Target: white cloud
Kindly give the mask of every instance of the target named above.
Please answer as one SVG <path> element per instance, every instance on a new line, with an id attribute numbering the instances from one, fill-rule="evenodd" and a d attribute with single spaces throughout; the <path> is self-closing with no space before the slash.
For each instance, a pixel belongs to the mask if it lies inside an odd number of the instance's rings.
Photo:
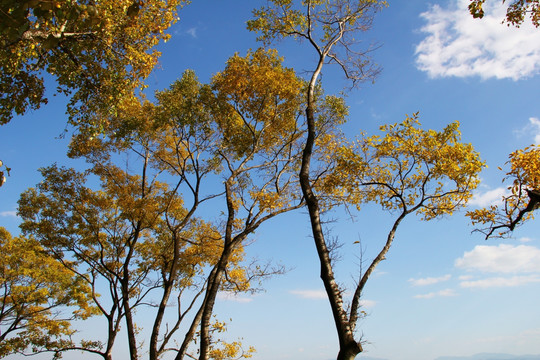
<path id="1" fill-rule="evenodd" d="M 534 141 L 535 143 L 540 145 L 540 119 L 539 119 L 535 117 L 530 117 L 529 120 L 530 124 L 533 128 Z"/>
<path id="2" fill-rule="evenodd" d="M 303 298 L 312 299 L 326 299 L 327 295 L 325 291 L 321 289 L 322 290 L 293 290 L 289 292 L 292 294 Z"/>
<path id="3" fill-rule="evenodd" d="M 0 211 L 0 216 L 3 217 L 17 217 L 17 212 L 15 211 L 2 211 L 1 213 Z"/>
<path id="4" fill-rule="evenodd" d="M 372 300 L 360 300 L 360 306 L 363 308 L 373 308 L 376 304 L 376 302 Z"/>
<path id="5" fill-rule="evenodd" d="M 467 204 L 480 207 L 485 207 L 491 205 L 496 205 L 502 203 L 502 197 L 508 194 L 508 190 L 504 187 L 500 187 L 484 192 L 474 192 L 473 197 Z"/>
<path id="6" fill-rule="evenodd" d="M 540 282 L 540 276 L 536 275 L 529 275 L 525 276 L 501 277 L 496 277 L 488 278 L 477 280 L 464 281 L 460 283 L 460 286 L 466 288 L 480 288 L 503 287 L 510 287 L 519 286 L 532 283 L 536 283 Z"/>
<path id="7" fill-rule="evenodd" d="M 411 279 L 407 280 L 412 283 L 413 286 L 422 286 L 435 284 L 440 282 L 447 281 L 451 278 L 451 274 L 449 274 L 439 277 L 431 277 L 416 279 L 411 278 Z"/>
<path id="8" fill-rule="evenodd" d="M 520 242 L 525 243 L 532 242 L 533 240 L 532 238 L 528 237 L 522 237 L 518 239 Z"/>
<path id="9" fill-rule="evenodd" d="M 433 292 L 425 294 L 415 295 L 414 298 L 423 299 L 430 299 L 436 297 L 448 297 L 455 296 L 457 295 L 453 289 L 445 289 L 437 292 Z"/>
<path id="10" fill-rule="evenodd" d="M 504 6 L 499 2 L 484 5 L 486 13 L 483 19 L 474 19 L 469 13 L 467 7 L 471 0 L 453 0 L 447 8 L 435 4 L 426 12 L 420 15 L 428 22 L 420 30 L 427 35 L 416 47 L 417 67 L 433 78 L 454 76 L 458 77 L 479 76 L 483 78 L 509 78 L 516 80 L 532 76 L 540 72 L 540 32 L 528 22 L 517 28 L 501 23 L 505 16 Z"/>
<path id="11" fill-rule="evenodd" d="M 187 34 L 194 38 L 197 38 L 197 28 L 193 27 L 186 30 L 186 32 Z"/>
<path id="12" fill-rule="evenodd" d="M 470 271 L 478 271 L 486 273 L 504 273 L 508 274 L 515 273 L 529 273 L 536 272 L 540 273 L 540 249 L 534 246 L 522 245 L 517 245 L 501 244 L 497 246 L 479 245 L 472 250 L 464 253 L 463 257 L 459 258 L 455 261 L 455 266 Z"/>
<path id="13" fill-rule="evenodd" d="M 232 301 L 242 303 L 248 303 L 253 301 L 253 297 L 243 297 L 233 293 L 227 292 L 220 292 L 217 297 L 221 300 L 226 301 Z"/>
<path id="14" fill-rule="evenodd" d="M 518 137 L 522 138 L 533 139 L 534 143 L 540 145 L 540 119 L 537 117 L 530 117 L 528 124 L 519 129 L 513 131 Z"/>

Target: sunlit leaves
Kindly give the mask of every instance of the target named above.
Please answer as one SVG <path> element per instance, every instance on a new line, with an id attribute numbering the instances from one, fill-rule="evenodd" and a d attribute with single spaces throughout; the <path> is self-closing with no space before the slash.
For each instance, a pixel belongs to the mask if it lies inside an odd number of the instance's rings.
<path id="1" fill-rule="evenodd" d="M 421 130 L 416 113 L 401 123 L 381 126 L 382 136 L 365 136 L 354 143 L 343 140 L 329 138 L 325 139 L 325 147 L 321 148 L 323 160 L 333 162 L 333 168 L 321 186 L 323 190 L 359 207 L 364 202 L 376 201 L 386 210 L 399 210 L 404 213 L 417 212 L 426 220 L 446 214 L 452 214 L 454 210 L 465 205 L 479 181 L 477 175 L 484 165 L 470 144 L 462 143 L 457 123 L 451 124 L 441 131 Z"/>
<path id="2" fill-rule="evenodd" d="M 86 318 L 94 313 L 94 309 L 90 305 L 90 288 L 78 277 L 61 263 L 47 254 L 37 240 L 31 237 L 12 237 L 5 229 L 0 227 L 0 301 L 0 357 L 15 353 L 23 352 L 31 347 L 37 351 L 54 350 L 70 342 L 68 336 L 74 333 L 70 321 L 77 318 L 82 319 Z"/>
<path id="3" fill-rule="evenodd" d="M 296 132 L 297 120 L 300 110 L 302 82 L 291 69 L 284 68 L 275 50 L 267 50 L 259 49 L 254 52 L 250 52 L 244 57 L 236 55 L 229 59 L 225 70 L 215 75 L 212 80 L 212 89 L 216 95 L 214 118 L 223 135 L 224 145 L 231 148 L 241 156 L 252 150 L 261 151 L 277 145 L 275 144 L 289 141 L 290 134 Z"/>
<path id="4" fill-rule="evenodd" d="M 540 201 L 540 145 L 533 145 L 516 151 L 510 154 L 508 164 L 510 168 L 503 181 L 511 181 L 510 185 L 508 186 L 509 194 L 502 197 L 502 204 L 492 205 L 486 208 L 470 211 L 466 214 L 471 218 L 473 225 L 487 225 L 486 227 L 482 227 L 476 230 L 486 235 L 486 238 L 493 237 L 503 237 L 508 235 L 517 226 L 528 220 L 533 218 L 535 210 L 539 207 Z"/>
<path id="5" fill-rule="evenodd" d="M 515 180 L 512 189 L 512 194 L 518 194 L 519 186 L 524 187 L 530 190 L 540 190 L 540 145 L 532 145 L 530 146 L 516 151 L 510 154 L 510 170 L 507 174 L 507 178 Z"/>
<path id="6" fill-rule="evenodd" d="M 22 114 L 28 109 L 36 109 L 48 100 L 44 97 L 43 73 L 47 72 L 55 78 L 62 93 L 73 93 L 69 107 L 69 113 L 73 123 L 85 122 L 88 116 L 96 112 L 107 113 L 124 96 L 128 96 L 143 85 L 142 80 L 150 73 L 157 61 L 159 54 L 154 48 L 160 40 L 165 40 L 169 37 L 164 33 L 176 20 L 176 9 L 184 2 L 180 0 L 152 0 L 143 2 L 130 0 L 106 0 L 97 2 L 84 0 L 73 1 L 69 0 L 48 1 L 42 0 L 10 0 L 2 2 L 0 14 L 0 62 L 2 69 L 0 76 L 0 109 L 0 124 L 8 122 L 14 114 Z"/>

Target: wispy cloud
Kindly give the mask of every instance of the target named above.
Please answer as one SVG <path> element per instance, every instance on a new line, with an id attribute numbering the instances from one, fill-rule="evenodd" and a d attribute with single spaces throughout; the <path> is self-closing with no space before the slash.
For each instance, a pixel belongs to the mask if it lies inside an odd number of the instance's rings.
<path id="1" fill-rule="evenodd" d="M 309 299 L 326 299 L 327 295 L 325 291 L 321 289 L 319 290 L 291 290 L 290 293 L 299 297 Z"/>
<path id="2" fill-rule="evenodd" d="M 195 27 L 193 27 L 186 30 L 186 33 L 192 37 L 193 38 L 197 38 L 197 28 Z"/>
<path id="3" fill-rule="evenodd" d="M 524 347 L 528 345 L 536 348 L 538 341 L 540 337 L 540 328 L 532 328 L 534 329 L 529 329 L 512 334 L 497 335 L 493 336 L 485 337 L 480 337 L 471 340 L 477 343 L 487 343 L 500 344 L 506 342 L 515 344 L 519 344 L 520 346 Z"/>
<path id="4" fill-rule="evenodd" d="M 536 247 L 527 245 L 517 245 L 501 244 L 497 246 L 479 245 L 469 252 L 465 252 L 463 256 L 455 261 L 455 267 L 470 271 L 477 271 L 485 273 L 504 273 L 508 274 L 527 273 L 540 273 L 540 249 Z"/>
<path id="5" fill-rule="evenodd" d="M 218 293 L 218 299 L 225 301 L 230 301 L 242 303 L 248 303 L 253 301 L 253 297 L 243 297 L 233 293 L 227 292 L 222 292 Z"/>
<path id="6" fill-rule="evenodd" d="M 479 76 L 483 78 L 509 78 L 516 80 L 532 76 L 540 72 L 540 32 L 528 22 L 517 28 L 500 24 L 505 16 L 504 6 L 499 2 L 484 5 L 486 13 L 483 19 L 474 19 L 469 13 L 467 7 L 471 0 L 452 0 L 445 8 L 434 4 L 427 12 L 420 14 L 427 24 L 420 29 L 427 36 L 416 46 L 416 57 L 417 67 L 433 78 L 442 77 L 460 77 Z"/>
<path id="7" fill-rule="evenodd" d="M 447 281 L 451 278 L 451 274 L 449 274 L 439 277 L 429 277 L 425 278 L 415 279 L 412 278 L 408 280 L 413 286 L 423 286 L 430 285 L 442 282 Z"/>
<path id="8" fill-rule="evenodd" d="M 493 277 L 477 280 L 462 281 L 460 284 L 461 287 L 466 288 L 482 288 L 505 287 L 512 287 L 524 285 L 532 283 L 536 283 L 540 282 L 540 275 L 532 275 L 523 276 L 501 277 Z"/>
<path id="9" fill-rule="evenodd" d="M 468 203 L 469 205 L 481 207 L 485 207 L 491 205 L 496 205 L 502 203 L 502 197 L 508 194 L 508 190 L 504 187 L 501 187 L 483 192 L 478 191 L 474 192 L 473 197 Z"/>
<path id="10" fill-rule="evenodd" d="M 364 308 L 372 308 L 376 305 L 376 301 L 370 300 L 360 300 L 360 306 Z"/>
<path id="11" fill-rule="evenodd" d="M 528 122 L 522 127 L 513 131 L 515 135 L 520 138 L 525 138 L 528 144 L 532 140 L 536 144 L 540 144 L 540 119 L 537 117 L 529 117 Z"/>
<path id="12" fill-rule="evenodd" d="M 540 146 L 540 119 L 536 117 L 530 117 L 529 120 L 530 127 L 532 127 L 532 131 L 534 138 L 534 140 L 535 144 L 539 144 Z"/>
<path id="13" fill-rule="evenodd" d="M 437 297 L 446 297 L 457 296 L 456 292 L 452 289 L 446 289 L 436 292 L 432 292 L 425 294 L 423 294 L 415 295 L 414 298 L 423 299 L 429 299 Z"/>
<path id="14" fill-rule="evenodd" d="M 16 211 L 2 211 L 1 213 L 0 211 L 0 216 L 3 217 L 17 217 L 17 215 Z"/>

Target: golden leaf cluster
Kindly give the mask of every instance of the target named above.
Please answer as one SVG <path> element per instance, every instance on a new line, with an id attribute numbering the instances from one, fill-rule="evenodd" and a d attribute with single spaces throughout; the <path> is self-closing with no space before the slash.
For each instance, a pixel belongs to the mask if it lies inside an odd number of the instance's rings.
<path id="1" fill-rule="evenodd" d="M 322 161 L 330 162 L 330 172 L 321 184 L 320 189 L 341 201 L 360 207 L 362 203 L 374 201 L 380 204 L 384 209 L 408 212 L 416 211 L 426 220 L 446 214 L 452 214 L 455 209 L 464 205 L 471 196 L 471 192 L 479 183 L 478 174 L 484 165 L 470 144 L 461 143 L 458 123 L 450 124 L 441 131 L 423 130 L 419 127 L 418 113 L 407 117 L 404 122 L 380 127 L 385 136 L 365 136 L 353 143 L 341 138 L 328 137 L 321 140 Z"/>

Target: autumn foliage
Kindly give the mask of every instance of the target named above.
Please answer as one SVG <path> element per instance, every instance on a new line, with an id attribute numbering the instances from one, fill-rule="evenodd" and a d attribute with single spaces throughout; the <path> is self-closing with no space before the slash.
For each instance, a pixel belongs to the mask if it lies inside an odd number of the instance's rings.
<path id="1" fill-rule="evenodd" d="M 111 360 L 121 335 L 128 339 L 129 359 L 236 359 L 252 357 L 256 349 L 226 338 L 227 325 L 213 313 L 220 293 L 234 294 L 258 291 L 263 278 L 285 272 L 282 267 L 250 259 L 247 246 L 261 225 L 293 210 L 306 209 L 340 346 L 338 360 L 353 359 L 363 350 L 358 330 L 359 320 L 365 315 L 360 302 L 367 281 L 379 263 L 386 258 L 402 221 L 413 214 L 425 221 L 448 216 L 465 206 L 479 182 L 478 174 L 485 165 L 471 144 L 462 142 L 458 121 L 438 130 L 423 130 L 417 112 L 398 123 L 382 125 L 379 134 L 360 133 L 356 139 L 341 131 L 349 115 L 344 97 L 326 94 L 320 77 L 328 63 L 340 68 L 353 85 L 374 79 L 380 70 L 369 58 L 373 47 L 359 48 L 358 35 L 370 28 L 375 14 L 387 6 L 386 1 L 310 1 L 272 0 L 254 12 L 247 29 L 257 32 L 264 45 L 287 37 L 306 41 L 315 51 L 313 67 L 306 79 L 284 64 L 276 49 L 261 48 L 232 56 L 207 84 L 201 82 L 190 69 L 168 87 L 151 95 L 140 93 L 160 54 L 154 46 L 170 37 L 165 32 L 176 20 L 181 0 L 112 0 L 92 1 L 62 0 L 3 1 L 0 10 L 0 124 L 46 103 L 44 74 L 53 75 L 59 91 L 69 96 L 68 119 L 74 130 L 68 156 L 86 160 L 86 168 L 78 169 L 53 165 L 41 169 L 42 181 L 22 194 L 19 203 L 22 235 L 15 237 L 0 227 L 1 311 L 0 357 L 15 353 L 50 352 L 58 357 L 74 349 Z M 347 289 L 337 281 L 325 217 L 341 207 L 361 212 L 366 203 L 374 203 L 395 216 L 382 247 L 355 280 L 355 288 Z M 495 207 L 468 213 L 475 223 L 488 225 L 487 236 L 497 229 L 511 230 L 519 222 L 531 217 L 539 202 L 540 147 L 533 146 L 511 154 L 507 178 L 513 181 L 503 209 Z M 86 338 L 72 323 L 82 324 L 93 315 L 103 326 L 94 338 Z M 473 1 L 470 10 L 480 17 L 483 1 Z M 9 168 L 0 168 L 0 184 Z"/>

